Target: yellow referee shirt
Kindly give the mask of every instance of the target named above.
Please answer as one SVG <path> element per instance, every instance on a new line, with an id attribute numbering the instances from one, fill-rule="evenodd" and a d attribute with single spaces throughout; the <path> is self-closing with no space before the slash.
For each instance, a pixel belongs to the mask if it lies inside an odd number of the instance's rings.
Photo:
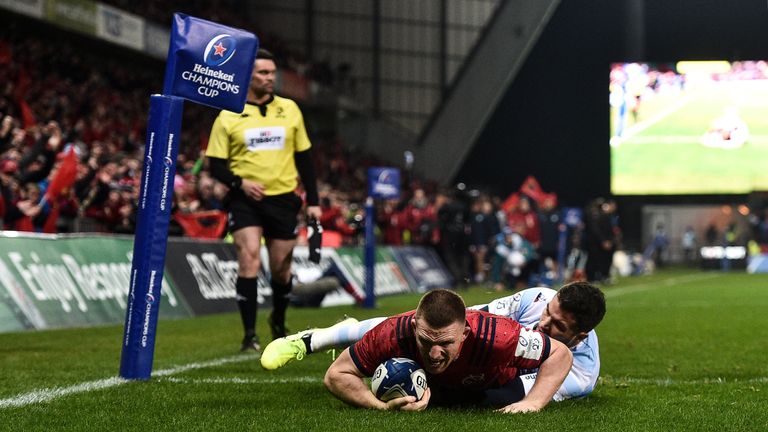
<path id="1" fill-rule="evenodd" d="M 275 95 L 273 101 L 267 105 L 266 117 L 262 117 L 257 105 L 246 104 L 243 113 L 221 111 L 213 124 L 206 152 L 206 156 L 229 160 L 230 170 L 237 176 L 264 184 L 266 195 L 276 195 L 294 191 L 298 184 L 298 174 L 294 160 L 294 153 L 308 150 L 311 146 L 304 124 L 302 113 L 295 102 Z"/>

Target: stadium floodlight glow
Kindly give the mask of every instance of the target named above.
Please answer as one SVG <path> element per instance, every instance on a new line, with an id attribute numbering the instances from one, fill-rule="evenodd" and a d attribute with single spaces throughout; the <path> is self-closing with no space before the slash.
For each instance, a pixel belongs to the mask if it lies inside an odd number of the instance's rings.
<path id="1" fill-rule="evenodd" d="M 222 109 L 241 113 L 244 107 L 259 40 L 252 33 L 182 14 L 176 12 L 174 16 L 162 95 L 151 95 L 135 237 L 120 368 L 120 376 L 127 379 L 148 380 L 151 375 L 154 351 L 155 332 L 159 310 L 161 284 L 163 276 L 170 214 L 184 99 Z"/>

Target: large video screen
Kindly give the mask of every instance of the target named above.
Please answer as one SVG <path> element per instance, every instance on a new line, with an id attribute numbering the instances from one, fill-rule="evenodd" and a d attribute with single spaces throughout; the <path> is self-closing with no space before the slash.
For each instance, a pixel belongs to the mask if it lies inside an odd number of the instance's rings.
<path id="1" fill-rule="evenodd" d="M 756 190 L 768 190 L 768 61 L 682 61 L 675 63 L 612 63 L 610 74 L 611 136 L 611 188 L 614 195 L 744 194 Z"/>

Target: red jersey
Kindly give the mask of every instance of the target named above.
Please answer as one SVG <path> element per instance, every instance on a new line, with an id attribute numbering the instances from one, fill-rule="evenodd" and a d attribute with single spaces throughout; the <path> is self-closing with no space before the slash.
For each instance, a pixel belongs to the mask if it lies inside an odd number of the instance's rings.
<path id="1" fill-rule="evenodd" d="M 476 310 L 467 310 L 467 322 L 470 327 L 470 332 L 462 344 L 458 358 L 442 373 L 437 375 L 427 374 L 429 386 L 453 390 L 481 390 L 502 386 L 515 377 L 518 369 L 527 369 L 538 368 L 548 356 L 550 351 L 550 341 L 548 336 L 538 331 L 525 328 L 512 319 Z M 371 376 L 378 365 L 388 359 L 395 357 L 407 357 L 421 364 L 425 364 L 416 346 L 416 340 L 411 322 L 416 311 L 412 311 L 389 318 L 364 334 L 362 339 L 350 347 L 350 355 L 357 368 L 367 376 Z"/>

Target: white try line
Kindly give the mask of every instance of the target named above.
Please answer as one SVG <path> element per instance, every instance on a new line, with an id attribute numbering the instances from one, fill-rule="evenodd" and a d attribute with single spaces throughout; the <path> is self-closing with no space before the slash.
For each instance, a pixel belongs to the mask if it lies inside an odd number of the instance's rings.
<path id="1" fill-rule="evenodd" d="M 68 395 L 94 391 L 113 387 L 127 383 L 132 381 L 119 377 L 111 377 L 109 378 L 86 382 L 67 387 L 59 387 L 40 389 L 5 399 L 0 399 L 0 409 L 9 408 L 21 407 L 33 404 L 48 402 Z M 211 360 L 206 362 L 196 362 L 165 369 L 155 371 L 152 375 L 154 377 L 165 377 L 191 370 L 218 366 L 230 363 L 234 363 L 246 361 L 256 360 L 261 356 L 258 354 L 244 354 L 235 356 Z"/>
<path id="2" fill-rule="evenodd" d="M 618 296 L 667 287 L 682 284 L 717 278 L 722 276 L 721 274 L 714 272 L 709 273 L 701 273 L 682 276 L 673 277 L 656 281 L 618 288 L 604 290 L 604 294 L 606 298 L 618 297 Z"/>
<path id="3" fill-rule="evenodd" d="M 304 383 L 315 384 L 320 383 L 324 380 L 320 377 L 301 376 L 297 377 L 271 378 L 249 378 L 227 377 L 205 378 L 193 378 L 171 377 L 161 378 L 158 382 L 166 382 L 182 384 L 241 384 L 245 385 L 284 384 L 299 384 Z"/>

